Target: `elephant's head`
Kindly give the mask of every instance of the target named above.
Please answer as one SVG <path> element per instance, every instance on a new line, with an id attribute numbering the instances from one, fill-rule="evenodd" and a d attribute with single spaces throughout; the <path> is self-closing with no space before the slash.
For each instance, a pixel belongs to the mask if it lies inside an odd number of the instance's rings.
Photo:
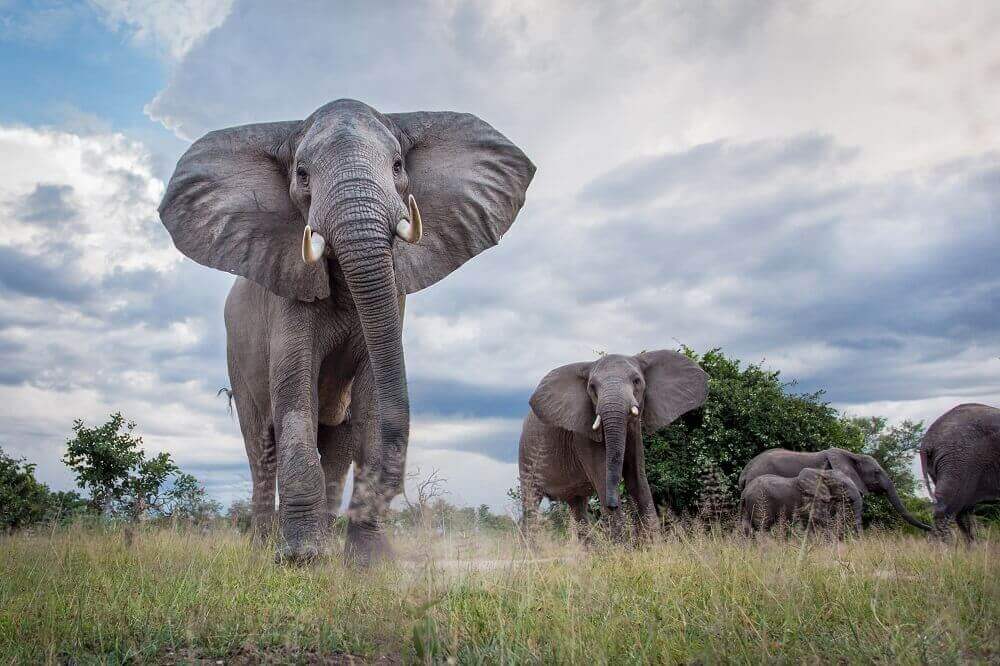
<path id="1" fill-rule="evenodd" d="M 433 284 L 478 253 L 496 244 L 520 210 L 535 168 L 525 155 L 496 130 L 472 115 L 443 112 L 384 114 L 354 100 L 338 100 L 322 107 L 304 120 L 250 125 L 212 132 L 194 143 L 177 164 L 159 212 L 178 249 L 198 263 L 246 277 L 283 297 L 305 301 L 328 298 L 333 290 L 344 289 L 357 308 L 374 375 L 386 456 L 405 451 L 409 416 L 398 297 Z M 398 489 L 401 468 L 382 480 L 389 487 Z"/>
<path id="2" fill-rule="evenodd" d="M 795 483 L 804 500 L 806 506 L 812 515 L 813 520 L 818 524 L 824 524 L 828 522 L 831 514 L 830 505 L 833 498 L 831 491 L 829 475 L 822 470 L 808 468 L 801 470 L 796 478 Z"/>
<path id="3" fill-rule="evenodd" d="M 829 475 L 824 473 L 824 471 L 811 468 L 805 468 L 800 472 L 796 478 L 796 484 L 798 489 L 803 495 L 811 500 L 818 500 L 821 502 L 830 502 L 832 499 Z"/>
<path id="4" fill-rule="evenodd" d="M 827 451 L 826 455 L 829 468 L 840 472 L 847 476 L 862 494 L 873 493 L 885 495 L 894 508 L 906 522 L 920 529 L 931 530 L 930 526 L 922 522 L 910 514 L 905 508 L 891 479 L 879 463 L 871 456 L 834 448 Z"/>
<path id="5" fill-rule="evenodd" d="M 622 476 L 627 430 L 632 426 L 641 434 L 640 423 L 649 431 L 664 427 L 686 412 L 703 404 L 707 396 L 707 375 L 697 364 L 678 352 L 660 350 L 641 353 L 635 356 L 606 355 L 592 362 L 574 363 L 552 370 L 542 380 L 530 400 L 531 409 L 544 423 L 586 436 L 595 442 L 603 442 L 606 449 L 607 481 L 606 495 L 608 508 L 616 508 L 618 504 L 618 486 Z"/>

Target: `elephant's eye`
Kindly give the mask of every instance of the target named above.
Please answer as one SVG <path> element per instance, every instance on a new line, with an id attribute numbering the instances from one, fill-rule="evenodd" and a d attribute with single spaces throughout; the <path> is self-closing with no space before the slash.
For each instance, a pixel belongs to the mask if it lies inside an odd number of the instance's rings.
<path id="1" fill-rule="evenodd" d="M 394 174 L 398 175 L 402 172 L 403 164 L 401 158 L 397 157 L 394 161 L 392 166 Z"/>
<path id="2" fill-rule="evenodd" d="M 297 167 L 296 174 L 300 185 L 305 186 L 309 186 L 309 176 L 305 169 L 301 167 Z"/>
<path id="3" fill-rule="evenodd" d="M 641 384 L 641 380 L 639 377 L 635 377 L 634 376 L 633 381 L 634 386 L 639 387 Z"/>

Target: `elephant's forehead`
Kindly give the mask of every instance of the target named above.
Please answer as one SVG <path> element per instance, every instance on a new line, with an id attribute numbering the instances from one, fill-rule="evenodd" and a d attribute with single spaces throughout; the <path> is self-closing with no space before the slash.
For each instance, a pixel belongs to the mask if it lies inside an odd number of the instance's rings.
<path id="1" fill-rule="evenodd" d="M 632 357 L 614 354 L 607 354 L 599 359 L 594 366 L 593 374 L 604 375 L 622 375 L 637 372 L 639 368 Z"/>
<path id="2" fill-rule="evenodd" d="M 321 150 L 335 143 L 350 141 L 365 143 L 373 143 L 390 147 L 396 142 L 395 137 L 390 129 L 373 109 L 360 103 L 340 105 L 332 103 L 314 113 L 307 121 L 308 126 L 301 149 L 308 150 Z"/>

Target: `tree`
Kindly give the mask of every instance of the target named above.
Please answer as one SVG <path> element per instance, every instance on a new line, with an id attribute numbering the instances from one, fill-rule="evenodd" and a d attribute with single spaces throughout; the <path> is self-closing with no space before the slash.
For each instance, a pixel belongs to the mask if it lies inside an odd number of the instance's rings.
<path id="1" fill-rule="evenodd" d="M 923 513 L 926 520 L 930 520 L 930 503 L 919 499 L 916 495 L 918 481 L 912 470 L 912 462 L 918 451 L 925 430 L 922 422 L 905 421 L 890 427 L 885 417 L 845 417 L 846 425 L 855 432 L 851 439 L 857 446 L 851 450 L 873 456 L 887 472 L 907 508 L 918 514 Z M 878 495 L 869 495 L 865 502 L 864 517 L 865 523 L 877 523 L 887 525 L 898 523 L 898 515 L 886 498 Z"/>
<path id="2" fill-rule="evenodd" d="M 35 464 L 10 457 L 0 447 L 0 530 L 15 530 L 41 522 L 48 517 L 50 493 L 46 485 L 38 482 L 34 476 Z"/>
<path id="3" fill-rule="evenodd" d="M 765 370 L 758 363 L 741 367 L 740 361 L 726 357 L 718 348 L 699 356 L 685 346 L 682 351 L 698 363 L 710 377 L 708 398 L 703 406 L 684 415 L 666 428 L 644 435 L 647 477 L 656 503 L 679 513 L 695 513 L 698 509 L 705 479 L 711 478 L 716 486 L 728 490 L 730 503 L 736 505 L 739 474 L 750 458 L 767 449 L 778 447 L 796 450 L 819 450 L 833 446 L 855 450 L 858 445 L 857 434 L 823 398 L 823 391 L 802 394 L 791 392 L 795 384 L 783 382 L 778 371 Z"/>
<path id="4" fill-rule="evenodd" d="M 10 457 L 0 447 L 0 530 L 14 530 L 41 523 L 73 517 L 85 509 L 86 504 L 77 493 L 63 491 L 51 492 L 46 484 L 38 482 L 34 475 L 35 464 Z"/>
<path id="5" fill-rule="evenodd" d="M 121 516 L 131 521 L 136 521 L 149 512 L 162 512 L 173 498 L 166 490 L 165 481 L 181 472 L 168 453 L 161 453 L 149 458 L 141 448 L 142 438 L 133 434 L 136 424 L 125 420 L 121 413 L 113 413 L 107 423 L 95 428 L 88 428 L 82 420 L 75 420 L 73 428 L 75 436 L 67 442 L 67 452 L 62 460 L 75 472 L 78 486 L 90 493 L 91 508 L 97 512 Z"/>
<path id="6" fill-rule="evenodd" d="M 198 524 L 206 524 L 218 518 L 223 506 L 218 502 L 208 497 L 205 487 L 199 483 L 195 477 L 189 474 L 177 472 L 174 477 L 172 487 L 165 493 L 164 514 L 176 520 Z"/>
<path id="7" fill-rule="evenodd" d="M 914 495 L 919 484 L 912 471 L 912 462 L 919 449 L 924 430 L 923 422 L 904 421 L 900 424 L 889 427 L 885 417 L 849 417 L 849 424 L 858 430 L 853 439 L 861 444 L 857 452 L 871 455 L 879 462 L 893 481 L 901 495 Z"/>
<path id="8" fill-rule="evenodd" d="M 232 501 L 227 511 L 226 516 L 232 527 L 244 533 L 250 531 L 252 516 L 252 507 L 250 499 L 240 499 Z"/>

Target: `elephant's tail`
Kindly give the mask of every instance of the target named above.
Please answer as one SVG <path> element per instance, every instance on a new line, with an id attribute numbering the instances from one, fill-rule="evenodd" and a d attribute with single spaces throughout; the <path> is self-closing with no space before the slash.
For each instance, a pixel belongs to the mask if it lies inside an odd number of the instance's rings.
<path id="1" fill-rule="evenodd" d="M 920 450 L 920 458 L 922 471 L 925 484 L 932 503 L 935 501 L 934 491 L 932 487 L 931 480 L 929 474 L 928 456 L 925 448 L 921 447 Z"/>
<path id="2" fill-rule="evenodd" d="M 230 389 L 226 387 L 221 387 L 217 393 L 217 397 L 225 393 L 227 397 L 228 407 L 229 414 L 232 416 L 233 412 L 233 406 L 234 392 Z"/>

